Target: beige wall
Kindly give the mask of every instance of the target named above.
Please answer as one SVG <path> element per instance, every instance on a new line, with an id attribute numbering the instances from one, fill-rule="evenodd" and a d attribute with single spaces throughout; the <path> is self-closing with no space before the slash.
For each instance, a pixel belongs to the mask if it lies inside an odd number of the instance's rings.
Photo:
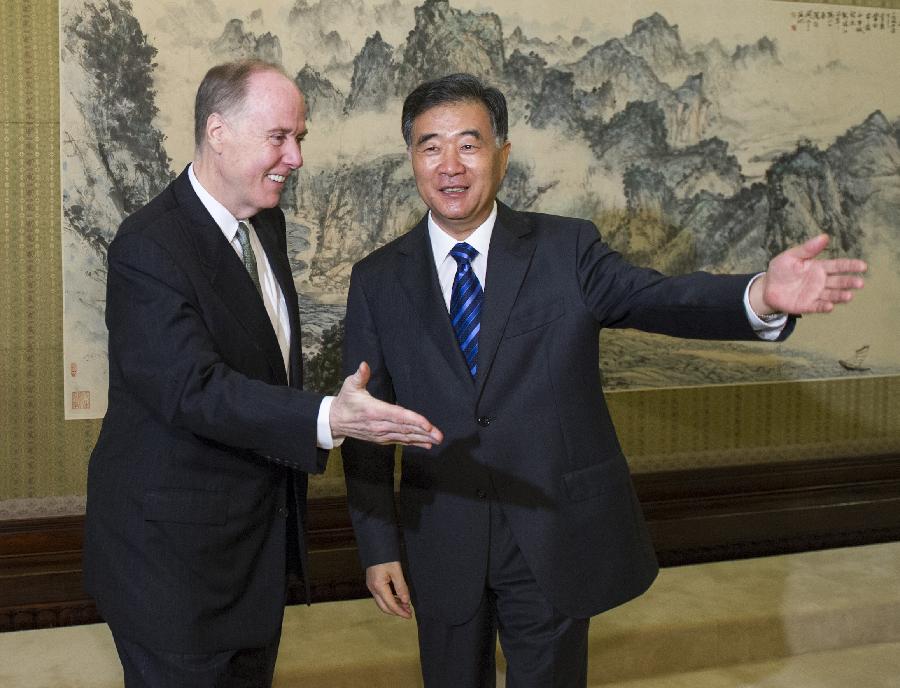
<path id="1" fill-rule="evenodd" d="M 60 235 L 58 52 L 58 8 L 56 0 L 2 0 L 0 7 L 0 161 L 0 388 L 0 517 L 76 512 L 80 509 L 88 457 L 100 425 L 98 421 L 63 421 L 62 297 Z M 610 404 L 627 453 L 636 471 L 896 452 L 900 449 L 900 378 L 880 378 L 610 394 Z M 327 474 L 314 482 L 314 493 L 330 493 L 341 488 L 339 461 L 334 460 Z M 900 9 L 900 0 L 872 0 L 853 4 Z"/>

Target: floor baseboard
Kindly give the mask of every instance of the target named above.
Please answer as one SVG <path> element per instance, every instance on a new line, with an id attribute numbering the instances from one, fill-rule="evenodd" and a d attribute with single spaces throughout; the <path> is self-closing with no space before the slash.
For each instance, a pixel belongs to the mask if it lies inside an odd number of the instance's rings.
<path id="1" fill-rule="evenodd" d="M 671 566 L 900 540 L 900 456 L 885 456 L 706 469 L 635 475 L 634 479 L 661 565 Z M 0 632 L 91 623 L 101 620 L 91 599 L 83 592 L 81 574 L 83 515 L 0 521 Z M 352 599 L 368 596 L 344 497 L 311 499 L 308 513 L 312 602 Z M 300 583 L 289 590 L 289 602 L 304 602 Z"/>

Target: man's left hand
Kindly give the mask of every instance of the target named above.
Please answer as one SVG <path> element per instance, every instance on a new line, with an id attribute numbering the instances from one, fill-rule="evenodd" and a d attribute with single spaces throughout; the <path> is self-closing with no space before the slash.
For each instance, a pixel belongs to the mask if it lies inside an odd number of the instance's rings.
<path id="1" fill-rule="evenodd" d="M 845 303 L 852 299 L 854 291 L 863 288 L 864 280 L 859 275 L 867 270 L 866 262 L 850 258 L 817 260 L 817 256 L 824 250 L 830 240 L 828 234 L 821 234 L 787 250 L 772 259 L 765 274 L 751 285 L 749 297 L 751 306 L 756 314 L 762 316 L 774 313 L 798 314 L 831 312 L 836 304 Z"/>

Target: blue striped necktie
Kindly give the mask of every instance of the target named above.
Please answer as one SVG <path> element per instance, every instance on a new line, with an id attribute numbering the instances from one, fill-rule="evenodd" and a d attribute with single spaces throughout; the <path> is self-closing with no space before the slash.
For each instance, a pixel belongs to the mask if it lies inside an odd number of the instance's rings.
<path id="1" fill-rule="evenodd" d="M 474 380 L 477 370 L 478 336 L 480 329 L 480 315 L 483 299 L 483 290 L 470 263 L 478 253 L 473 247 L 466 243 L 462 242 L 457 244 L 451 249 L 450 254 L 457 262 L 457 269 L 452 287 L 450 306 L 450 316 L 457 340 L 464 356 L 471 375 Z"/>

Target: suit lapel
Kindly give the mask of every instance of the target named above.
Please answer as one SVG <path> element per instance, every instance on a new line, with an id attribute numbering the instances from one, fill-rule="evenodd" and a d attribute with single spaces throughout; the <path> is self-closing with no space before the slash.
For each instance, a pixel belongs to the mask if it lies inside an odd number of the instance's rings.
<path id="1" fill-rule="evenodd" d="M 492 365 L 509 316 L 529 267 L 535 247 L 535 238 L 527 224 L 521 216 L 498 202 L 498 214 L 491 238 L 486 277 L 485 299 L 482 311 L 479 339 L 478 370 L 476 379 L 477 395 L 480 396 L 489 377 Z"/>
<path id="2" fill-rule="evenodd" d="M 488 260 L 485 297 L 482 313 L 479 340 L 478 371 L 474 386 L 476 396 L 480 396 L 488 378 L 507 321 L 529 267 L 535 247 L 535 240 L 528 225 L 521 216 L 498 202 L 498 215 L 492 235 Z M 423 335 L 433 341 L 457 379 L 468 388 L 472 389 L 472 381 L 462 353 L 457 343 L 439 286 L 427 228 L 427 215 L 397 246 L 402 259 L 399 272 L 400 281 L 417 312 Z"/>
<path id="3" fill-rule="evenodd" d="M 186 169 L 174 183 L 174 192 L 188 220 L 187 232 L 196 250 L 202 267 L 217 294 L 237 320 L 244 326 L 249 338 L 266 357 L 276 381 L 286 384 L 286 377 L 283 361 L 276 337 L 264 305 L 240 259 L 226 240 L 221 230 L 206 210 L 193 190 Z"/>
<path id="4" fill-rule="evenodd" d="M 439 285 L 428 233 L 426 216 L 397 246 L 399 257 L 399 279 L 417 314 L 422 336 L 431 340 L 440 352 L 456 379 L 468 389 L 473 389 L 472 381 L 462 353 L 458 346 Z"/>

